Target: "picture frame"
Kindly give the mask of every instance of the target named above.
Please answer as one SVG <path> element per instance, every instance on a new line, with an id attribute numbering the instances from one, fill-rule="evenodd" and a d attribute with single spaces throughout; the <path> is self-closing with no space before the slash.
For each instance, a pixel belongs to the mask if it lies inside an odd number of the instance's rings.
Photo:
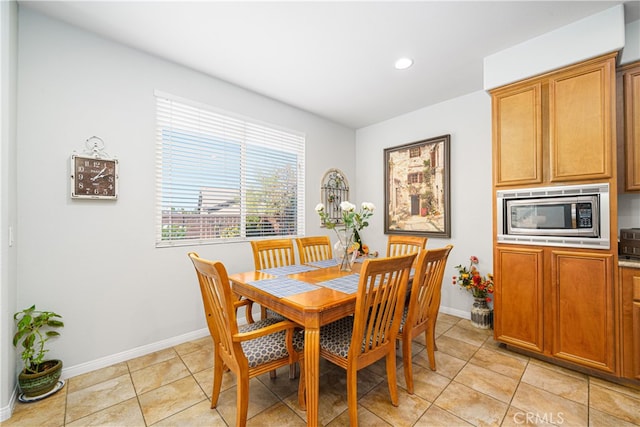
<path id="1" fill-rule="evenodd" d="M 384 169 L 385 191 L 384 203 L 385 207 L 384 228 L 385 234 L 405 234 L 444 238 L 451 238 L 450 185 L 450 135 L 449 134 L 384 149 Z"/>

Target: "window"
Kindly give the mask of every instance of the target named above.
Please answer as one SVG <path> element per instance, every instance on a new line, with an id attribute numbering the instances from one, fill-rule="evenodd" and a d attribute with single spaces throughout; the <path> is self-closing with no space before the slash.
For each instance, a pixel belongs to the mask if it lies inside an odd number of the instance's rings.
<path id="1" fill-rule="evenodd" d="M 304 135 L 215 110 L 209 107 L 156 91 L 157 109 L 157 227 L 156 247 L 234 241 L 263 236 L 278 237 L 302 235 L 304 228 Z"/>
<path id="2" fill-rule="evenodd" d="M 407 176 L 407 182 L 410 184 L 418 183 L 422 183 L 423 181 L 423 173 L 419 172 L 417 173 L 409 173 Z"/>

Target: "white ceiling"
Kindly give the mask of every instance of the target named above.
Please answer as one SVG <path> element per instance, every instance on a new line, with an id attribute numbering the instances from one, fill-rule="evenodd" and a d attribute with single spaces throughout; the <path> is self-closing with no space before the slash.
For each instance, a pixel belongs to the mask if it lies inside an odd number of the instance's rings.
<path id="1" fill-rule="evenodd" d="M 141 50 L 175 62 L 356 129 L 483 88 L 483 58 L 489 55 L 621 3 L 625 3 L 625 21 L 630 22 L 640 19 L 640 1 L 422 1 L 404 2 L 332 1 L 328 2 L 164 1 L 43 1 L 21 0 L 19 4 Z M 410 56 L 416 61 L 412 68 L 402 71 L 394 70 L 393 63 L 399 56 Z"/>

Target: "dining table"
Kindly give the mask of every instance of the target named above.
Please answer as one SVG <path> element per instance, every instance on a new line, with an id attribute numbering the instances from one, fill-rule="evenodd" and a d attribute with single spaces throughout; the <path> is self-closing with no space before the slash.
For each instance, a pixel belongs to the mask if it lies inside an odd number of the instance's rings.
<path id="1" fill-rule="evenodd" d="M 320 327 L 354 313 L 360 270 L 363 259 L 354 262 L 351 271 L 341 271 L 336 260 L 331 259 L 320 261 L 232 274 L 229 277 L 234 292 L 278 313 L 303 327 L 305 339 L 304 350 L 304 370 L 306 385 L 307 426 L 318 426 L 320 342 Z"/>

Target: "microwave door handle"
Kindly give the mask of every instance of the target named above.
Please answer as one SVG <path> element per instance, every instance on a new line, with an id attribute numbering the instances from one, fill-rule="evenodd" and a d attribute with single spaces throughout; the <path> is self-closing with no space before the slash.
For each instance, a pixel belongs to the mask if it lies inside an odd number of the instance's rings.
<path id="1" fill-rule="evenodd" d="M 576 229 L 577 228 L 577 224 L 576 220 L 577 216 L 576 211 L 576 203 L 571 203 L 571 213 L 572 229 Z"/>

